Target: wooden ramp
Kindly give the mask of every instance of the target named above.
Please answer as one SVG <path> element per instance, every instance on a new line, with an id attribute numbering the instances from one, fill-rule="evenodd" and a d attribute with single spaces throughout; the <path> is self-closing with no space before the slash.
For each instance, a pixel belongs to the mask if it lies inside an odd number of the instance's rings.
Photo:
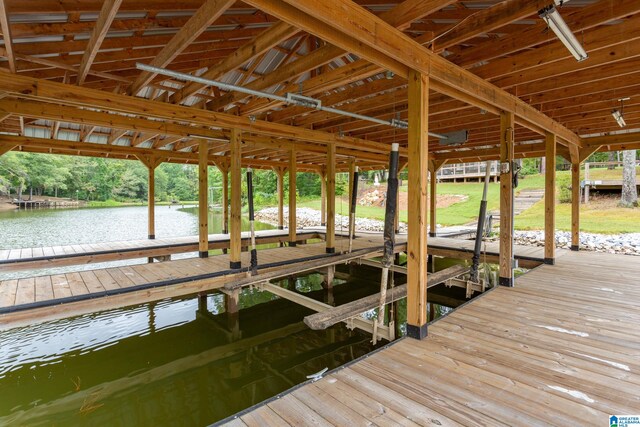
<path id="1" fill-rule="evenodd" d="M 640 257 L 581 252 L 564 254 L 555 266 L 543 266 L 517 279 L 515 288 L 496 288 L 429 326 L 429 338 L 422 341 L 403 339 L 376 353 L 329 374 L 319 381 L 307 384 L 226 421 L 230 425 L 247 426 L 268 425 L 492 425 L 608 425 L 609 414 L 638 414 L 640 410 Z"/>

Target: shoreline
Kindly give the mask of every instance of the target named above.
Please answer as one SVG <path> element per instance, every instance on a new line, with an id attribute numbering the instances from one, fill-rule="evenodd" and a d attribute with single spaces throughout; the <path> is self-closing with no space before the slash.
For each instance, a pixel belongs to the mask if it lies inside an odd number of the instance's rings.
<path id="1" fill-rule="evenodd" d="M 580 232 L 580 250 L 640 256 L 640 232 L 614 235 Z M 514 243 L 529 246 L 544 246 L 544 230 L 515 230 Z M 320 211 L 310 208 L 297 208 L 296 213 L 298 227 L 315 227 L 320 226 Z M 356 231 L 367 231 L 382 232 L 384 228 L 384 221 L 356 217 Z M 278 208 L 270 207 L 257 211 L 255 216 L 256 220 L 278 226 Z M 556 248 L 569 249 L 571 245 L 571 232 L 559 230 L 555 232 Z M 336 215 L 336 229 L 348 230 L 348 216 Z M 284 224 L 288 223 L 288 208 L 284 207 Z M 400 232 L 406 232 L 406 223 L 400 222 Z"/>

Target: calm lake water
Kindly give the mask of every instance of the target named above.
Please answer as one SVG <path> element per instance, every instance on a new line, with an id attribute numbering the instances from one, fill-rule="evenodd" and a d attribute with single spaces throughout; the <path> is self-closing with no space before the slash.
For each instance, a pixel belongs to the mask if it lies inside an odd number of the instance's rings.
<path id="1" fill-rule="evenodd" d="M 55 210 L 24 210 L 0 211 L 0 249 L 34 247 L 129 240 L 142 240 L 148 237 L 147 220 L 147 206 L 134 206 L 132 207 L 65 209 Z M 156 238 L 198 235 L 197 207 L 157 206 L 155 210 L 156 230 Z M 222 232 L 222 216 L 220 210 L 209 211 L 209 233 L 218 233 Z M 269 229 L 274 227 L 263 223 L 256 223 L 256 229 Z M 243 217 L 243 230 L 248 230 L 248 218 Z"/>
<path id="2" fill-rule="evenodd" d="M 370 352 L 385 342 L 372 345 L 370 335 L 338 324 L 324 331 L 310 331 L 301 320 L 312 311 L 266 292 L 246 289 L 240 295 L 238 311 L 228 310 L 228 296 L 215 292 L 201 297 L 191 296 L 122 308 L 0 331 L 0 425 L 59 426 L 198 426 L 210 424 L 260 402 L 306 380 L 306 376 L 326 368 L 333 369 Z M 21 247 L 146 238 L 146 207 L 116 208 L 0 213 L 0 237 L 3 247 Z M 314 274 L 280 282 L 282 286 L 324 302 L 333 301 L 337 306 L 379 291 L 380 270 L 362 266 L 355 268 L 340 266 L 342 280 L 336 278 L 331 295 L 321 287 L 322 276 Z M 157 237 L 193 235 L 198 231 L 195 209 L 157 208 Z M 463 290 L 430 288 L 430 318 L 438 317 L 464 301 Z M 405 333 L 406 304 L 403 300 L 396 303 L 393 309 L 398 337 Z M 219 232 L 222 226 L 219 212 L 210 215 L 210 232 Z M 439 259 L 437 269 L 452 265 L 450 261 Z M 402 284 L 404 277 L 398 276 L 395 284 Z M 370 311 L 364 317 L 372 317 L 376 312 Z"/>
<path id="3" fill-rule="evenodd" d="M 24 248 L 131 240 L 145 240 L 148 236 L 147 224 L 148 218 L 146 205 L 129 207 L 68 209 L 52 210 L 45 209 L 0 211 L 0 249 Z M 157 206 L 155 211 L 156 227 L 156 238 L 187 236 L 196 236 L 198 232 L 197 207 Z M 72 271 L 88 270 L 127 265 L 146 263 L 146 258 L 121 261 L 89 264 L 78 266 L 50 268 L 38 270 L 36 274 L 54 274 Z M 221 210 L 210 210 L 208 220 L 210 233 L 222 233 L 222 219 Z M 3 272 L 0 267 L 0 280 L 17 279 L 34 275 L 34 271 Z M 273 229 L 274 227 L 265 223 L 255 222 L 256 230 Z M 197 256 L 196 252 L 173 255 L 172 259 L 178 259 Z M 249 231 L 248 215 L 242 215 L 242 231 Z"/>

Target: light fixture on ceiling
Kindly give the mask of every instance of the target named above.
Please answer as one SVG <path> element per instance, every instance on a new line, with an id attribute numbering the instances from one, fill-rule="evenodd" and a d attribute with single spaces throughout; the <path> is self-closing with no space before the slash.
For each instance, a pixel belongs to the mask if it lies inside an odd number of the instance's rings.
<path id="1" fill-rule="evenodd" d="M 548 26 L 576 59 L 578 61 L 582 61 L 588 58 L 588 55 L 580 43 L 576 38 L 556 8 L 555 3 L 542 9 L 538 12 L 539 16 L 546 22 Z"/>
<path id="2" fill-rule="evenodd" d="M 629 100 L 631 98 L 621 98 L 623 99 L 619 99 L 619 100 L 621 104 L 620 109 L 615 109 L 612 111 L 612 115 L 620 127 L 626 127 L 626 123 L 624 119 L 623 113 L 623 109 L 624 105 L 623 104 L 625 100 Z"/>

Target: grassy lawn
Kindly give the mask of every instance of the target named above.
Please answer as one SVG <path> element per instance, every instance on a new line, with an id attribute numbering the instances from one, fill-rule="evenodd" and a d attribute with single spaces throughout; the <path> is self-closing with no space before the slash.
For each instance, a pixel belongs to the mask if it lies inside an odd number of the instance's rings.
<path id="1" fill-rule="evenodd" d="M 612 234 L 640 232 L 640 208 L 620 208 L 616 206 L 616 201 L 609 199 L 605 201 L 596 199 L 585 205 L 581 205 L 580 212 L 580 227 L 582 231 L 595 233 Z M 522 230 L 540 230 L 544 228 L 544 201 L 541 201 L 515 218 L 515 228 Z M 571 203 L 556 204 L 556 230 L 571 231 Z"/>
<path id="2" fill-rule="evenodd" d="M 640 208 L 632 209 L 617 208 L 615 199 L 595 200 L 588 205 L 581 205 L 581 229 L 586 232 L 609 233 L 640 232 Z M 438 194 L 465 195 L 467 200 L 437 210 L 437 223 L 446 226 L 461 225 L 476 221 L 483 188 L 483 183 L 440 183 L 437 187 Z M 517 216 L 515 225 L 517 229 L 544 229 L 544 202 L 541 201 L 528 210 Z M 558 230 L 571 230 L 571 204 L 556 204 L 556 221 Z M 531 175 L 520 179 L 518 190 L 544 188 L 544 175 Z M 595 169 L 590 170 L 590 180 L 621 179 L 621 168 L 615 170 Z M 384 208 L 372 206 L 357 206 L 357 216 L 384 220 Z M 488 210 L 499 210 L 499 183 L 490 183 L 488 195 Z M 336 198 L 336 213 L 348 216 L 348 199 L 344 196 Z M 320 199 L 299 202 L 299 206 L 320 210 Z M 570 171 L 557 171 L 557 180 L 570 179 Z M 400 210 L 400 221 L 407 222 L 407 210 Z M 399 191 L 406 192 L 407 186 L 405 181 Z"/>

